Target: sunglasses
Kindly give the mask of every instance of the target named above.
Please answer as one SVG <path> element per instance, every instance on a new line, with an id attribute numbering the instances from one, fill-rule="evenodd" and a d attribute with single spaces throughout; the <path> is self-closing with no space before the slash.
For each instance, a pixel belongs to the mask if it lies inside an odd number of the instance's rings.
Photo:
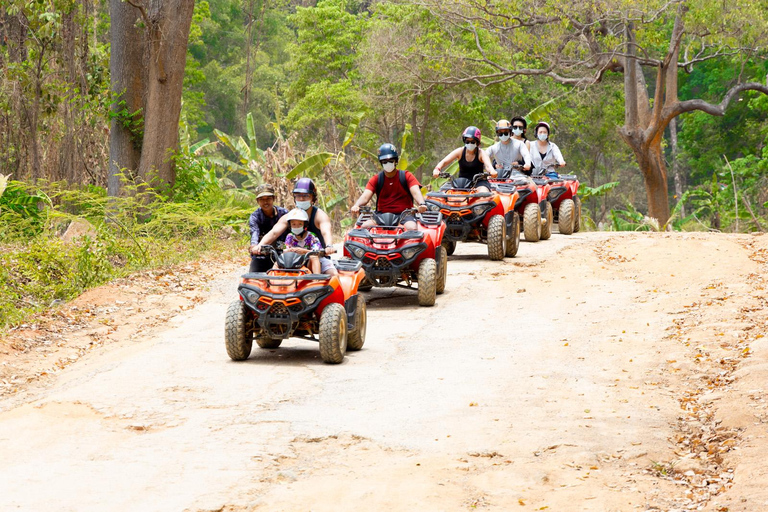
<path id="1" fill-rule="evenodd" d="M 523 129 L 525 128 L 521 125 L 513 125 L 513 128 L 516 129 Z"/>
<path id="2" fill-rule="evenodd" d="M 506 130 L 502 131 L 497 131 L 496 134 L 500 136 L 509 135 L 510 135 L 510 131 Z"/>
<path id="3" fill-rule="evenodd" d="M 395 159 L 387 159 L 383 160 L 381 160 L 379 161 L 383 164 L 390 163 L 397 163 L 397 160 Z"/>
<path id="4" fill-rule="evenodd" d="M 474 139 L 464 139 L 464 143 L 467 144 L 478 144 L 478 141 Z"/>

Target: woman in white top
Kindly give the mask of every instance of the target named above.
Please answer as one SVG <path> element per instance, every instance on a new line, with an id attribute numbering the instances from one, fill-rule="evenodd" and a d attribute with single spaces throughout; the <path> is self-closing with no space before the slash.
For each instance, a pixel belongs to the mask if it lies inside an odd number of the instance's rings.
<path id="1" fill-rule="evenodd" d="M 540 176 L 545 175 L 551 178 L 557 178 L 559 175 L 554 169 L 558 167 L 564 167 L 566 163 L 557 145 L 549 141 L 550 127 L 548 123 L 541 121 L 536 126 L 534 132 L 536 136 L 536 140 L 531 142 L 530 149 L 531 162 L 534 167 L 533 176 Z"/>

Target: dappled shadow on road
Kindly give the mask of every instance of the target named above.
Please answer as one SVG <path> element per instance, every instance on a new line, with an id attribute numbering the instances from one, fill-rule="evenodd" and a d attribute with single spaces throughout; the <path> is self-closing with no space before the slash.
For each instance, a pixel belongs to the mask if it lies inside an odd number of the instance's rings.
<path id="1" fill-rule="evenodd" d="M 379 288 L 365 293 L 367 309 L 372 310 L 392 310 L 419 307 L 418 300 L 418 293 L 416 288 L 411 290 L 400 288 Z"/>

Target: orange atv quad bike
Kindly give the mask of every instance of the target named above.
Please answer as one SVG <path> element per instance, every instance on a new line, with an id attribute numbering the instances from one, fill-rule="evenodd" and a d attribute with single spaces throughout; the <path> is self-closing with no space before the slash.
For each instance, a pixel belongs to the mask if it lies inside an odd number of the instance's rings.
<path id="1" fill-rule="evenodd" d="M 312 251 L 305 254 L 286 252 L 280 254 L 273 246 L 263 246 L 263 250 L 273 258 L 278 267 L 263 273 L 248 273 L 242 276 L 238 289 L 240 300 L 232 302 L 227 311 L 225 332 L 226 350 L 231 360 L 240 361 L 249 358 L 254 338 L 260 348 L 271 349 L 278 348 L 284 339 L 295 337 L 318 342 L 322 360 L 327 363 L 342 363 L 346 350 L 358 350 L 362 348 L 366 336 L 367 313 L 364 297 L 358 293 L 358 286 L 366 275 L 359 261 L 340 260 L 335 263 L 340 275 L 313 274 L 306 266 L 311 256 L 325 256 L 325 251 Z"/>
<path id="2" fill-rule="evenodd" d="M 502 260 L 505 256 L 512 257 L 516 255 L 519 247 L 520 223 L 515 208 L 519 196 L 516 190 L 483 192 L 477 192 L 476 182 L 489 178 L 487 173 L 479 173 L 470 180 L 466 178 L 454 178 L 438 192 L 428 192 L 426 201 L 429 211 L 441 212 L 446 223 L 446 229 L 443 241 L 449 255 L 453 253 L 457 242 L 478 241 L 487 243 L 488 253 L 491 260 Z M 438 176 L 444 178 L 452 178 L 448 173 L 443 172 Z"/>
<path id="3" fill-rule="evenodd" d="M 577 175 L 558 174 L 558 178 L 550 177 L 547 181 L 551 187 L 547 197 L 553 208 L 554 212 L 554 222 L 558 224 L 559 232 L 565 235 L 570 235 L 580 231 L 581 217 L 581 201 L 578 195 L 578 191 L 580 184 Z M 547 172 L 554 172 L 553 168 Z"/>
<path id="4" fill-rule="evenodd" d="M 442 294 L 445 288 L 447 269 L 447 249 L 441 245 L 445 229 L 445 225 L 439 212 L 430 212 L 420 213 L 414 208 L 406 210 L 399 215 L 394 213 L 379 213 L 368 207 L 361 207 L 361 214 L 356 222 L 357 227 L 347 233 L 344 244 L 344 254 L 361 262 L 367 277 L 365 285 L 372 287 L 395 287 L 412 288 L 412 284 L 416 283 L 418 287 L 418 301 L 420 306 L 434 306 L 437 294 Z M 413 214 L 417 226 L 417 230 L 407 230 L 401 225 L 404 217 Z M 366 228 L 360 227 L 369 220 L 374 220 L 377 225 Z"/>
<path id="5" fill-rule="evenodd" d="M 551 230 L 547 228 L 547 224 L 551 225 L 551 206 L 547 201 L 547 196 L 550 190 L 549 183 L 542 181 L 538 184 L 520 171 L 521 166 L 516 163 L 510 168 L 499 169 L 497 178 L 488 179 L 492 187 L 500 192 L 509 193 L 513 187 L 520 194 L 515 209 L 523 221 L 522 229 L 526 241 L 533 242 L 548 238 L 551 234 Z"/>

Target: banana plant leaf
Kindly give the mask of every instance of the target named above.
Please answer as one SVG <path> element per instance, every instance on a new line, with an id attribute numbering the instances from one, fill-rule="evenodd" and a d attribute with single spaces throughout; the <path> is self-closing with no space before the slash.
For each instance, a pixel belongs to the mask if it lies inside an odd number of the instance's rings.
<path id="1" fill-rule="evenodd" d="M 342 146 L 344 148 L 351 143 L 354 137 L 360 122 L 366 113 L 360 112 L 353 115 L 353 119 L 348 126 Z"/>
<path id="2" fill-rule="evenodd" d="M 334 155 L 328 152 L 321 152 L 308 157 L 294 167 L 295 168 L 285 175 L 286 178 L 291 179 L 295 178 L 305 173 L 311 174 L 315 171 L 319 172 L 324 167 L 330 163 L 332 158 Z"/>

